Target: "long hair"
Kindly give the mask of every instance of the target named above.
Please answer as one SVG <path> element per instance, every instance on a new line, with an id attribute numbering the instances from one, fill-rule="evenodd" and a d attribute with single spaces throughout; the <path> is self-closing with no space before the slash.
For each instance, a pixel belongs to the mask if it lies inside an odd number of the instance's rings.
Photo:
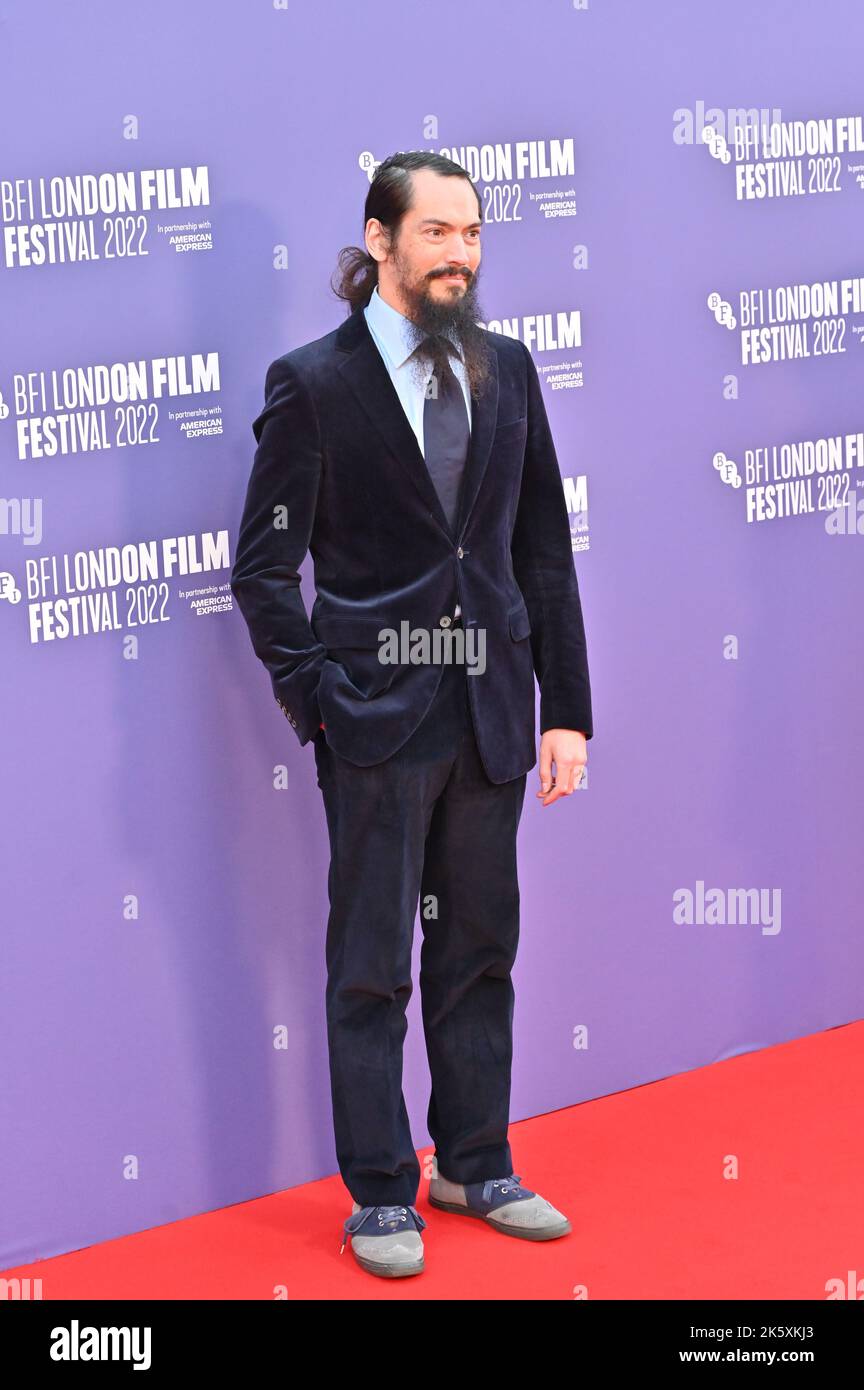
<path id="1" fill-rule="evenodd" d="M 448 158 L 425 150 L 394 153 L 380 163 L 371 181 L 364 209 L 364 228 L 370 218 L 378 219 L 388 234 L 391 245 L 395 244 L 402 219 L 413 203 L 411 171 L 418 169 L 430 169 L 442 176 L 467 178 L 477 196 L 478 216 L 482 218 L 482 202 L 476 186 L 462 167 Z M 378 281 L 378 263 L 362 246 L 346 246 L 339 252 L 338 268 L 331 280 L 331 287 L 336 296 L 347 303 L 349 312 L 367 304 Z"/>

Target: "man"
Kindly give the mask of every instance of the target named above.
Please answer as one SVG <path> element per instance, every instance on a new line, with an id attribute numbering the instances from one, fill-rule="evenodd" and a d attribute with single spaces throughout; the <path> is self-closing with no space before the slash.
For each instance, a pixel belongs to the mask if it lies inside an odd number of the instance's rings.
<path id="1" fill-rule="evenodd" d="M 429 1202 L 442 1210 L 480 1218 L 502 1233 L 539 1241 L 569 1232 L 568 1220 L 515 1174 L 508 1142 L 514 963 L 520 926 L 516 839 L 528 771 L 536 765 L 534 674 L 541 692 L 540 799 L 544 807 L 573 794 L 593 731 L 585 637 L 563 488 L 536 369 L 523 343 L 482 329 L 476 296 L 482 215 L 478 191 L 461 167 L 438 155 L 414 150 L 382 161 L 370 186 L 365 209 L 365 249 L 344 249 L 338 293 L 352 311 L 340 328 L 273 361 L 267 372 L 264 409 L 252 426 L 258 442 L 237 543 L 231 585 L 276 696 L 302 745 L 312 740 L 331 842 L 326 1003 L 334 1128 L 340 1172 L 355 1202 L 344 1227 L 359 1265 L 377 1275 L 396 1278 L 423 1270 L 422 1218 L 415 1205 L 420 1174 L 401 1087 L 414 918 L 420 901 L 423 936 L 420 976 L 423 1020 L 432 1085 L 427 1122 L 436 1147 Z M 308 550 L 314 557 L 316 597 L 309 619 L 300 594 L 298 570 Z"/>

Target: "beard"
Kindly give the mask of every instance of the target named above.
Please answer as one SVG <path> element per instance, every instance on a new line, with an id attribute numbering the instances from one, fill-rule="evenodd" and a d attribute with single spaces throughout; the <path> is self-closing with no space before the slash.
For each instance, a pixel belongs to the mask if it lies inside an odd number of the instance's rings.
<path id="1" fill-rule="evenodd" d="M 423 350 L 416 355 L 421 365 L 431 363 L 434 375 L 438 376 L 450 359 L 448 345 L 457 344 L 462 359 L 471 396 L 479 398 L 488 379 L 490 369 L 491 351 L 484 329 L 476 322 L 485 317 L 477 298 L 477 284 L 479 272 L 462 271 L 466 288 L 461 291 L 455 288 L 440 299 L 433 297 L 429 287 L 431 281 L 450 273 L 446 267 L 424 276 L 418 284 L 408 279 L 403 266 L 399 264 L 400 278 L 399 289 L 407 308 L 407 316 L 411 325 L 409 337 L 414 349 L 425 343 Z"/>

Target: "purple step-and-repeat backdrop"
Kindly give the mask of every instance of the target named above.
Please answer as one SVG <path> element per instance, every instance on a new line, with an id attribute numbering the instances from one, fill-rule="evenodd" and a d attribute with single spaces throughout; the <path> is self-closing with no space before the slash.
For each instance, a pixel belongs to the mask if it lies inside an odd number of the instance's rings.
<path id="1" fill-rule="evenodd" d="M 565 482 L 589 645 L 596 722 L 586 790 L 543 810 L 531 773 L 520 835 L 522 931 L 516 981 L 514 1121 L 859 1018 L 862 1012 L 860 905 L 864 883 L 856 817 L 864 768 L 860 712 L 864 344 L 862 9 L 851 0 L 636 4 L 636 0 L 356 5 L 204 0 L 27 4 L 10 0 L 0 20 L 0 554 L 3 1078 L 0 1089 L 1 1267 L 62 1252 L 334 1173 L 324 1006 L 327 834 L 313 760 L 279 710 L 228 585 L 268 362 L 336 326 L 345 312 L 328 288 L 339 247 L 360 241 L 369 172 L 393 149 L 434 148 L 460 161 L 481 187 L 485 220 L 481 294 L 487 325 L 526 341 L 538 365 Z M 405 1087 L 417 1145 L 425 1144 L 428 1085 L 416 990 L 405 1054 Z"/>

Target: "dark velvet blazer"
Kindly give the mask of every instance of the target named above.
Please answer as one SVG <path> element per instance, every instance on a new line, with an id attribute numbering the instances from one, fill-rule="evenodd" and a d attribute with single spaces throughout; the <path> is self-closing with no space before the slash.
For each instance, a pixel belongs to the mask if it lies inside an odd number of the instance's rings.
<path id="1" fill-rule="evenodd" d="M 238 535 L 230 585 L 249 629 L 254 650 L 268 670 L 276 698 L 303 745 L 314 738 L 323 720 L 326 740 L 338 755 L 362 767 L 387 759 L 410 737 L 430 706 L 443 671 L 438 664 L 387 664 L 379 659 L 379 632 L 409 622 L 409 631 L 447 626 L 458 601 L 465 627 L 485 630 L 485 672 L 467 677 L 471 713 L 483 765 L 491 781 L 499 784 L 527 772 L 537 763 L 534 674 L 540 686 L 540 733 L 558 726 L 593 734 L 586 641 L 563 486 L 536 368 L 521 341 L 489 331 L 493 367 L 482 398 L 472 400 L 472 431 L 455 534 L 450 530 L 421 451 L 360 307 L 335 330 L 272 361 L 266 373 L 264 408 L 252 425 L 257 444 Z M 309 615 L 303 603 L 298 571 L 308 551 L 313 556 L 316 596 Z"/>

